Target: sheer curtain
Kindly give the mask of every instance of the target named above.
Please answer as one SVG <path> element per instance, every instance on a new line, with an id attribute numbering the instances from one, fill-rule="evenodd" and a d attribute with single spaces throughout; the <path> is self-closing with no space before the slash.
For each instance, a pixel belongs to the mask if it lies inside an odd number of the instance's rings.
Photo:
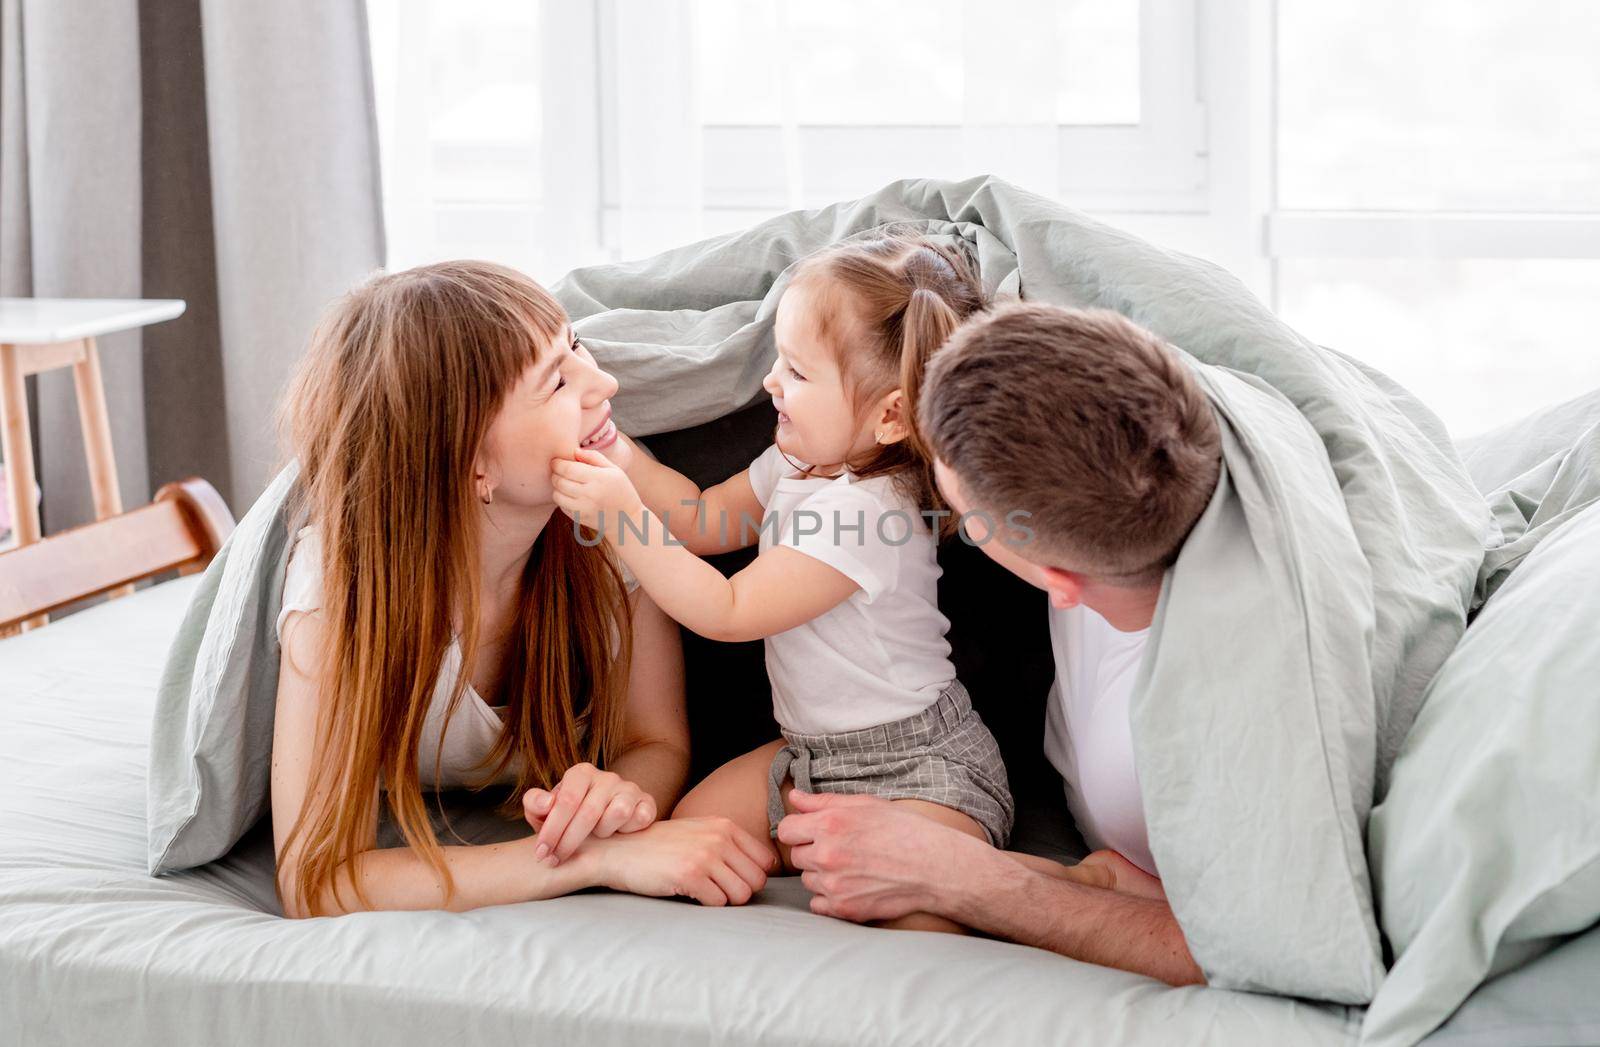
<path id="1" fill-rule="evenodd" d="M 197 474 L 210 481 L 242 515 L 282 461 L 273 417 L 277 396 L 324 304 L 379 265 L 384 255 L 362 0 L 286 0 L 262 5 L 213 0 L 39 2 L 0 0 L 0 293 L 7 296 L 183 298 L 189 307 L 179 320 L 102 338 L 100 349 L 123 503 L 132 509 L 165 482 Z M 47 534 L 94 519 L 73 378 L 64 370 L 37 375 L 33 419 Z"/>

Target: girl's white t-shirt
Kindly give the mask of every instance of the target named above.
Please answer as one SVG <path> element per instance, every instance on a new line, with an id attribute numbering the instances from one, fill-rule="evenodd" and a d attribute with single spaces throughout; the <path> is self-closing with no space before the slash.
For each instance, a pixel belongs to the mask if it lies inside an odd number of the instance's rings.
<path id="1" fill-rule="evenodd" d="M 1159 876 L 1150 849 L 1140 786 L 1135 769 L 1130 717 L 1131 696 L 1150 631 L 1120 632 L 1096 612 L 1082 605 L 1067 609 L 1050 609 L 1049 625 L 1057 676 L 1046 704 L 1045 756 L 1063 777 L 1068 805 L 1086 842 L 1094 849 L 1112 848 L 1149 874 Z"/>
<path id="2" fill-rule="evenodd" d="M 775 444 L 751 463 L 749 481 L 764 509 L 758 548 L 763 553 L 777 544 L 792 548 L 837 569 L 861 588 L 822 616 L 766 639 L 765 650 L 777 721 L 790 733 L 834 733 L 890 723 L 919 713 L 934 703 L 956 676 L 945 636 L 950 624 L 937 608 L 937 541 L 918 509 L 900 496 L 892 477 L 802 477 Z"/>
<path id="3" fill-rule="evenodd" d="M 419 773 L 423 786 L 438 789 L 461 788 L 478 784 L 485 768 L 481 765 L 503 730 L 503 705 L 490 706 L 468 682 L 454 714 L 445 722 L 450 693 L 463 672 L 460 644 L 453 640 L 443 657 L 426 716 L 418 749 Z M 299 529 L 292 547 L 285 580 L 283 603 L 275 625 L 280 645 L 284 626 L 290 613 L 316 611 L 322 607 L 323 562 L 320 535 L 314 526 Z M 493 780 L 495 784 L 514 784 L 521 764 L 514 756 L 502 773 Z M 631 575 L 624 571 L 624 578 L 630 591 L 637 586 Z M 442 733 L 444 749 L 438 751 Z"/>

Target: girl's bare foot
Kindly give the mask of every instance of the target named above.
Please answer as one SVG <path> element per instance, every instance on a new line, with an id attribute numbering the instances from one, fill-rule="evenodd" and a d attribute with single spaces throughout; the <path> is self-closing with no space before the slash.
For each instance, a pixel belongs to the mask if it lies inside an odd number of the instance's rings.
<path id="1" fill-rule="evenodd" d="M 1106 882 L 1091 884 L 1124 893 L 1164 901 L 1165 895 L 1159 879 L 1147 873 L 1116 851 L 1107 849 L 1093 852 L 1073 869 L 1086 873 L 1086 877 L 1082 882 L 1091 883 L 1089 877 Z"/>

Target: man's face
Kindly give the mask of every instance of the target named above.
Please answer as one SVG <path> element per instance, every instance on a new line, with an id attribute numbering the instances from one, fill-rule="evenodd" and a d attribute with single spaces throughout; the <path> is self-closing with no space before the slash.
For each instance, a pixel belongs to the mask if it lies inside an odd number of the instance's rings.
<path id="1" fill-rule="evenodd" d="M 971 541 L 995 562 L 1036 587 L 1048 591 L 1053 587 L 1047 582 L 1045 566 L 1034 562 L 1023 555 L 1024 546 L 1018 543 L 1018 531 L 1005 523 L 1007 509 L 997 512 L 986 507 L 975 507 L 963 490 L 956 474 L 940 460 L 935 459 L 933 468 L 936 485 L 958 519 L 969 513 L 986 513 L 965 518 L 963 525 Z"/>

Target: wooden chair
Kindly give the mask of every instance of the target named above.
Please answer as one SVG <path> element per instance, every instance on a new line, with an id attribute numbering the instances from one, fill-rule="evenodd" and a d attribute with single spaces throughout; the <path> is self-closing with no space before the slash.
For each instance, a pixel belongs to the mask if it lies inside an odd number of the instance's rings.
<path id="1" fill-rule="evenodd" d="M 204 569 L 232 530 L 235 523 L 225 503 L 211 485 L 202 479 L 192 478 L 162 486 L 152 504 L 45 538 L 41 541 L 0 553 L 0 637 L 44 623 L 51 612 L 92 596 L 130 592 L 132 583 L 171 571 L 186 575 Z"/>

